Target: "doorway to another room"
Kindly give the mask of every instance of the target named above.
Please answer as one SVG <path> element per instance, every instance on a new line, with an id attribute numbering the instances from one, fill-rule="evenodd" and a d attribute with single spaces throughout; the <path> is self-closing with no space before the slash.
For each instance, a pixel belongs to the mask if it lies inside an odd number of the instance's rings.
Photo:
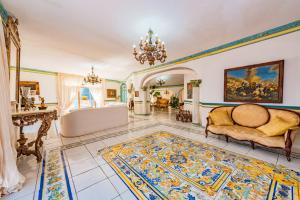
<path id="1" fill-rule="evenodd" d="M 169 75 L 164 75 L 156 77 L 150 80 L 147 85 L 149 86 L 150 104 L 151 109 L 151 113 L 163 112 L 166 113 L 173 113 L 181 107 L 183 106 L 184 100 L 184 75 L 182 74 L 171 74 Z"/>

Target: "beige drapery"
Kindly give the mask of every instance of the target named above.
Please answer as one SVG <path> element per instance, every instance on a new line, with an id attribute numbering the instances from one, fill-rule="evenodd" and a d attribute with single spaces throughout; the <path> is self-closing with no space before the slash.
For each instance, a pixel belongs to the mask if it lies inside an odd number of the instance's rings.
<path id="1" fill-rule="evenodd" d="M 0 195 L 8 194 L 16 191 L 21 188 L 22 184 L 24 183 L 25 179 L 19 172 L 17 168 L 16 161 L 16 134 L 12 123 L 11 114 L 11 110 L 9 84 L 9 76 L 5 43 L 4 34 L 2 24 L 2 20 L 0 17 L 0 47 L 1 45 L 0 54 L 0 112 L 0 173 Z"/>
<path id="2" fill-rule="evenodd" d="M 60 114 L 62 114 L 67 111 L 74 101 L 77 96 L 78 93 L 82 84 L 83 78 L 82 76 L 60 73 L 58 74 L 57 85 L 57 90 L 58 106 L 58 110 Z"/>
<path id="3" fill-rule="evenodd" d="M 103 85 L 101 84 L 96 84 L 98 85 L 88 86 L 87 86 L 89 89 L 93 97 L 95 102 L 96 102 L 96 107 L 103 107 L 104 105 Z"/>

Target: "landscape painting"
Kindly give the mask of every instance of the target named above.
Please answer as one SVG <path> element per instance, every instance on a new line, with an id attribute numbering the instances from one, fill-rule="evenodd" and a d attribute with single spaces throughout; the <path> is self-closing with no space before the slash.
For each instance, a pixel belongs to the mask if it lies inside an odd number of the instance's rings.
<path id="1" fill-rule="evenodd" d="M 282 103 L 283 93 L 283 84 L 284 62 L 282 59 L 281 61 L 277 61 L 247 66 L 229 69 L 226 69 L 224 73 L 224 102 L 243 102 L 266 103 Z"/>

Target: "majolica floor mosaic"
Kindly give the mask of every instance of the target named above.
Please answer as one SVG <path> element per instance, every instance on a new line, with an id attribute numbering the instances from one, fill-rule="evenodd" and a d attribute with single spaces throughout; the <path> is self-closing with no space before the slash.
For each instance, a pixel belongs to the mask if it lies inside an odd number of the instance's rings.
<path id="1" fill-rule="evenodd" d="M 147 117 L 131 117 L 129 125 L 77 138 L 59 138 L 59 127 L 54 127 L 45 141 L 45 147 L 42 163 L 37 163 L 34 157 L 23 157 L 18 160 L 19 170 L 26 178 L 25 185 L 21 191 L 3 198 L 3 200 L 74 200 L 108 200 L 163 199 L 273 199 L 299 199 L 300 165 L 300 160 L 296 154 L 291 162 L 287 162 L 285 156 L 259 148 L 252 150 L 250 146 L 233 142 L 226 143 L 222 138 L 216 138 L 211 134 L 207 139 L 203 134 L 203 128 L 193 126 L 187 123 L 179 123 L 173 120 L 172 115 L 161 114 Z"/>
<path id="2" fill-rule="evenodd" d="M 259 160 L 253 159 L 220 149 L 213 146 L 196 142 L 165 132 L 161 132 L 156 134 L 140 138 L 129 142 L 116 145 L 99 151 L 103 157 L 122 179 L 138 199 L 235 199 L 299 199 L 300 185 L 300 173 L 282 168 L 277 168 L 273 165 Z"/>

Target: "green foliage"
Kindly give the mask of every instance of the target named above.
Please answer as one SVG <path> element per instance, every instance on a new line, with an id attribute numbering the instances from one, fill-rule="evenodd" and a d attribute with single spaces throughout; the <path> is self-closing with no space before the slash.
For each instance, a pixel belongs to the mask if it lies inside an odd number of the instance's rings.
<path id="1" fill-rule="evenodd" d="M 170 99 L 170 106 L 173 108 L 178 108 L 179 106 L 179 98 L 175 96 L 172 96 Z"/>
<path id="2" fill-rule="evenodd" d="M 154 97 L 158 97 L 162 95 L 161 94 L 160 91 L 155 91 L 153 95 Z"/>

